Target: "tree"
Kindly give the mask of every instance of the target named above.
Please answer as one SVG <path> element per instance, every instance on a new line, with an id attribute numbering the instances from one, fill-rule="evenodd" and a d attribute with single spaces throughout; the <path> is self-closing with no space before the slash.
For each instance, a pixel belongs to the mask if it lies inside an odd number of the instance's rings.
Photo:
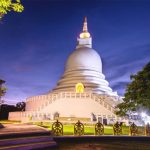
<path id="1" fill-rule="evenodd" d="M 125 94 L 125 96 L 122 103 L 118 104 L 116 108 L 117 108 L 116 114 L 120 116 L 124 116 L 128 114 L 130 112 L 135 112 L 139 110 L 141 108 L 149 111 L 150 109 L 150 61 L 141 71 L 137 72 L 137 74 L 129 76 L 131 77 L 129 78 L 133 81 L 129 84 L 128 85 Z"/>
<path id="2" fill-rule="evenodd" d="M 20 111 L 25 111 L 25 106 L 26 106 L 25 102 L 18 102 L 16 105 L 17 110 Z"/>
<path id="3" fill-rule="evenodd" d="M 8 118 L 9 112 L 13 112 L 18 111 L 16 107 L 13 105 L 2 104 L 0 110 L 0 120 L 8 120 Z"/>
<path id="4" fill-rule="evenodd" d="M 0 80 L 0 105 L 2 102 L 1 101 L 1 97 L 5 95 L 4 94 L 6 93 L 6 88 L 1 85 L 5 83 L 5 81 L 1 79 Z"/>
<path id="5" fill-rule="evenodd" d="M 0 19 L 2 19 L 4 15 L 6 15 L 8 12 L 13 11 L 18 12 L 22 12 L 24 9 L 23 5 L 22 5 L 20 0 L 0 0 Z"/>

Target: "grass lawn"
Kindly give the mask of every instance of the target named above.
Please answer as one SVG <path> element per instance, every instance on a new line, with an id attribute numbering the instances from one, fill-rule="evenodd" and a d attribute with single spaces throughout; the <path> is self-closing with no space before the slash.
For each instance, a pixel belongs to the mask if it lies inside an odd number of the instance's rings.
<path id="1" fill-rule="evenodd" d="M 3 124 L 9 124 L 22 123 L 20 121 L 16 121 L 4 120 L 0 120 L 0 123 Z"/>

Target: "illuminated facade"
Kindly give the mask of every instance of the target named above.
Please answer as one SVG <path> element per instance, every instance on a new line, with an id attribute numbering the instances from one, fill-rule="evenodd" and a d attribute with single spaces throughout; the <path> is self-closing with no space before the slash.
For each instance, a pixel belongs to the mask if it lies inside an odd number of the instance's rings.
<path id="1" fill-rule="evenodd" d="M 75 50 L 73 52 L 69 57 L 67 61 L 65 66 L 64 73 L 61 78 L 58 82 L 56 87 L 51 91 L 49 93 L 37 96 L 32 96 L 34 97 L 27 98 L 26 105 L 26 112 L 15 112 L 9 114 L 9 120 L 20 120 L 24 121 L 35 120 L 53 120 L 57 117 L 61 120 L 69 121 L 77 119 L 84 119 L 88 121 L 96 121 L 98 120 L 104 123 L 108 123 L 113 120 L 118 119 L 114 113 L 115 107 L 119 102 L 120 98 L 117 93 L 118 92 L 113 92 L 109 85 L 108 81 L 105 80 L 105 76 L 102 72 L 102 64 L 101 59 L 99 55 L 92 47 L 92 39 L 87 27 L 87 21 L 85 17 L 83 28 L 83 31 L 77 39 L 78 43 Z"/>

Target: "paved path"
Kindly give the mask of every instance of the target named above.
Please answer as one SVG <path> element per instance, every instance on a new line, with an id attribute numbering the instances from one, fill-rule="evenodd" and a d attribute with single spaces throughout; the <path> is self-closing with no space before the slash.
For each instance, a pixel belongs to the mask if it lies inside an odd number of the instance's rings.
<path id="1" fill-rule="evenodd" d="M 0 135 L 4 134 L 17 133 L 21 133 L 24 132 L 22 133 L 35 132 L 43 132 L 47 131 L 47 132 L 49 131 L 36 125 L 28 124 L 3 124 L 4 128 L 1 128 L 0 131 Z"/>
<path id="2" fill-rule="evenodd" d="M 0 150 L 24 150 L 41 149 L 52 148 L 58 145 L 56 143 L 53 139 L 50 135 L 51 135 L 50 131 L 38 126 L 30 124 L 4 124 L 4 128 L 1 128 L 0 131 Z"/>

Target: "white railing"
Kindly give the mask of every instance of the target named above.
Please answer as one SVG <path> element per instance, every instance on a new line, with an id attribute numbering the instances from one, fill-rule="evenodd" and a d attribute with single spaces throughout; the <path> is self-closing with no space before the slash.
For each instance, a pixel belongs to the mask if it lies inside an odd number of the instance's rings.
<path id="1" fill-rule="evenodd" d="M 48 95 L 46 99 L 46 96 L 45 99 L 40 99 L 40 95 L 38 98 L 39 101 L 39 99 L 41 100 L 40 104 L 42 105 L 40 106 L 36 109 L 36 111 L 40 111 L 45 108 L 48 104 L 50 104 L 57 99 L 57 100 L 63 98 L 91 98 L 97 102 L 101 105 L 105 107 L 108 110 L 112 112 L 114 112 L 114 107 L 109 104 L 105 99 L 109 97 L 104 95 L 99 95 L 91 93 L 83 93 L 67 92 L 62 92 L 64 93 L 54 94 Z M 41 97 L 43 98 L 42 95 Z M 45 101 L 44 103 L 42 102 Z"/>

